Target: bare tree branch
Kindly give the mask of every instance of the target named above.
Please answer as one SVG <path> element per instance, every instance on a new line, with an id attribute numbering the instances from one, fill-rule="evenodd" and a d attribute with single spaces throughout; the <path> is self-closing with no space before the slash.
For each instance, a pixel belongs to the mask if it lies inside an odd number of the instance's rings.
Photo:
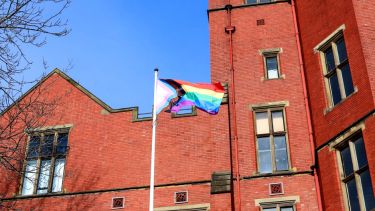
<path id="1" fill-rule="evenodd" d="M 24 159 L 26 142 L 27 138 L 26 130 L 36 128 L 43 127 L 46 121 L 46 117 L 52 115 L 58 105 L 58 98 L 50 97 L 45 99 L 46 86 L 36 88 L 19 102 L 18 98 L 23 94 L 22 89 L 27 84 L 39 81 L 25 81 L 22 76 L 24 72 L 29 70 L 31 62 L 25 52 L 25 49 L 31 47 L 41 47 L 46 44 L 47 38 L 51 36 L 59 37 L 66 36 L 70 31 L 67 25 L 67 20 L 62 20 L 61 15 L 71 3 L 70 0 L 0 0 L 0 114 L 0 168 L 6 169 L 18 175 L 23 175 L 22 168 Z M 0 192 L 0 208 L 1 206 L 1 194 Z M 45 66 L 48 64 L 43 60 Z"/>

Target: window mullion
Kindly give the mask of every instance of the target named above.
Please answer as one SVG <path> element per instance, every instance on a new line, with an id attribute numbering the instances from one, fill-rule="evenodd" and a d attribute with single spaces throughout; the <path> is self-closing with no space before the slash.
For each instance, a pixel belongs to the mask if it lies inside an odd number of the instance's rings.
<path id="1" fill-rule="evenodd" d="M 48 187 L 48 192 L 52 192 L 52 186 L 54 174 L 55 160 L 55 149 L 57 145 L 58 133 L 59 132 L 55 132 L 54 134 L 54 138 L 52 152 L 51 162 L 49 174 Z"/>
<path id="2" fill-rule="evenodd" d="M 41 162 L 41 158 L 40 157 L 37 159 L 37 163 L 35 169 L 36 173 L 35 171 L 35 178 L 33 188 L 33 194 L 37 194 L 37 190 L 39 182 L 40 166 Z"/>
<path id="3" fill-rule="evenodd" d="M 335 67 L 336 67 L 335 69 L 337 76 L 340 91 L 341 99 L 345 99 L 346 97 L 346 95 L 344 85 L 341 69 L 338 67 L 340 64 L 338 52 L 336 43 L 334 42 L 332 42 L 332 50 L 334 55 Z"/>
<path id="4" fill-rule="evenodd" d="M 273 128 L 272 115 L 271 109 L 268 109 L 267 113 L 268 117 L 269 124 L 270 142 L 271 155 L 272 171 L 274 172 L 276 171 L 275 158 L 274 140 Z"/>

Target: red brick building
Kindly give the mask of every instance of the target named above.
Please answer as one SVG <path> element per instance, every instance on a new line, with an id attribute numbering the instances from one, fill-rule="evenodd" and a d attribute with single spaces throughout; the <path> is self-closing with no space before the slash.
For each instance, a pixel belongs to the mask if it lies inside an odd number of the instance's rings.
<path id="1" fill-rule="evenodd" d="M 210 31 L 211 79 L 228 84 L 228 93 L 217 116 L 212 116 L 193 109 L 191 113 L 171 115 L 163 112 L 158 117 L 155 181 L 155 210 L 244 210 L 248 211 L 343 210 L 369 210 L 374 207 L 375 149 L 371 142 L 374 137 L 374 76 L 370 69 L 375 66 L 373 35 L 375 23 L 375 4 L 367 0 L 317 1 L 299 0 L 295 3 L 284 0 L 209 0 L 208 14 Z M 151 118 L 140 118 L 137 107 L 118 109 L 111 108 L 60 70 L 55 70 L 34 87 L 16 104 L 3 113 L 0 123 L 4 125 L 8 116 L 24 109 L 22 102 L 32 101 L 37 96 L 38 100 L 53 106 L 53 111 L 40 116 L 41 124 L 27 130 L 22 122 L 17 122 L 15 127 L 23 130 L 26 135 L 20 153 L 22 162 L 14 163 L 18 171 L 0 168 L 0 196 L 2 209 L 33 210 L 148 210 L 151 139 Z"/>

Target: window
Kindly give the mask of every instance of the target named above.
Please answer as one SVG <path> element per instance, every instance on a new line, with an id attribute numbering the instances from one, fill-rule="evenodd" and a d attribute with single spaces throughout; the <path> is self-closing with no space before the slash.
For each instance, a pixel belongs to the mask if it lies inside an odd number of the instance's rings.
<path id="1" fill-rule="evenodd" d="M 54 192 L 61 192 L 62 188 L 63 176 L 67 151 L 68 151 L 68 131 L 64 132 L 55 132 L 35 134 L 31 135 L 29 141 L 27 149 L 25 166 L 24 169 L 25 170 L 22 183 L 21 195 L 44 194 Z"/>
<path id="2" fill-rule="evenodd" d="M 338 154 L 341 166 L 341 177 L 349 210 L 353 211 L 360 210 L 364 210 L 368 211 L 375 208 L 375 202 L 367 159 L 365 147 L 363 139 L 361 133 L 351 138 L 345 144 L 345 145 L 338 150 Z"/>
<path id="3" fill-rule="evenodd" d="M 289 162 L 287 146 L 287 137 L 285 124 L 284 109 L 282 108 L 272 108 L 268 109 L 256 110 L 255 114 L 256 136 L 258 167 L 258 173 L 271 173 L 277 171 L 285 171 L 289 170 Z"/>
<path id="4" fill-rule="evenodd" d="M 350 68 L 344 39 L 342 35 L 337 36 L 325 45 L 321 52 L 325 82 L 327 89 L 327 93 L 330 99 L 329 98 L 330 107 L 332 107 L 339 103 L 344 99 L 354 92 L 354 88 L 352 80 Z"/>
<path id="5" fill-rule="evenodd" d="M 270 206 L 262 207 L 262 211 L 294 211 L 294 207 L 290 205 L 282 206 L 284 205 L 273 205 L 275 206 Z"/>
<path id="6" fill-rule="evenodd" d="M 265 77 L 267 79 L 276 79 L 281 78 L 279 60 L 279 54 L 281 50 L 282 49 L 276 48 L 272 49 L 260 50 L 261 54 L 262 54 L 264 59 Z"/>
<path id="7" fill-rule="evenodd" d="M 253 4 L 266 3 L 273 2 L 276 0 L 246 0 L 246 2 L 245 0 L 246 4 Z"/>

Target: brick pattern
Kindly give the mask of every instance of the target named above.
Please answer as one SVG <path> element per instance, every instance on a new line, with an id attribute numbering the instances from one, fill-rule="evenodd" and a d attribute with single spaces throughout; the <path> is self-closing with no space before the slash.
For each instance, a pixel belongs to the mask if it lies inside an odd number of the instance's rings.
<path id="1" fill-rule="evenodd" d="M 373 13 L 375 6 L 374 1 L 362 1 L 348 0 L 336 1 L 332 0 L 320 1 L 296 1 L 299 21 L 305 66 L 312 116 L 316 145 L 319 146 L 337 136 L 347 128 L 374 109 L 374 71 L 371 70 L 375 67 L 373 55 L 375 53 L 373 40 L 375 19 Z M 358 92 L 349 97 L 326 114 L 325 112 L 328 104 L 325 90 L 321 64 L 318 54 L 314 53 L 313 48 L 343 24 L 345 24 L 344 36 L 353 80 L 353 84 L 357 87 Z M 331 151 L 327 148 L 318 151 L 319 169 L 319 176 L 321 184 L 324 210 L 344 210 L 344 203 L 339 172 L 337 164 L 335 150 Z M 365 142 L 369 166 L 372 176 L 372 181 L 375 181 L 374 172 L 375 165 L 374 156 L 374 147 L 371 143 L 374 138 L 373 116 L 370 116 L 365 122 L 365 128 L 363 132 L 363 137 Z"/>
<path id="2" fill-rule="evenodd" d="M 235 79 L 236 83 L 236 101 L 239 147 L 240 172 L 242 176 L 254 175 L 257 170 L 253 115 L 249 105 L 288 100 L 289 104 L 286 108 L 286 120 L 292 167 L 299 171 L 310 170 L 310 165 L 312 165 L 305 108 L 303 102 L 303 92 L 298 58 L 298 54 L 293 23 L 291 5 L 285 2 L 273 4 L 232 9 L 232 25 L 236 27 L 233 37 Z M 318 210 L 313 177 L 309 175 L 297 175 L 299 176 L 277 177 L 241 181 L 242 209 L 247 210 L 260 210 L 254 206 L 254 200 L 260 198 L 269 198 L 269 183 L 282 181 L 285 189 L 285 196 L 296 195 L 301 196 L 301 204 L 297 205 L 297 209 L 306 210 Z M 210 37 L 211 75 L 212 81 L 225 81 L 229 83 L 229 92 L 231 89 L 229 55 L 229 36 L 224 32 L 224 28 L 227 24 L 227 15 L 226 11 L 209 12 Z M 281 72 L 285 77 L 277 80 L 264 80 L 265 74 L 262 56 L 259 50 L 281 48 L 280 58 Z M 216 7 L 222 5 L 223 1 L 210 0 L 210 7 Z M 256 26 L 259 19 L 264 19 L 265 25 Z M 242 1 L 230 1 L 234 5 L 239 5 Z M 233 188 L 236 192 L 236 183 Z"/>
<path id="3" fill-rule="evenodd" d="M 309 172 L 312 161 L 300 69 L 291 6 L 287 1 L 280 3 L 241 7 L 232 10 L 232 24 L 237 28 L 233 35 L 237 117 L 239 144 L 239 163 L 241 176 L 248 179 L 241 180 L 242 210 L 259 211 L 253 200 L 285 196 L 300 196 L 300 202 L 296 204 L 297 210 L 318 210 L 314 178 Z M 147 210 L 151 140 L 151 121 L 133 122 L 133 111 L 110 112 L 56 73 L 40 85 L 47 88 L 42 97 L 48 101 L 60 95 L 55 115 L 47 118 L 46 126 L 73 124 L 69 137 L 70 152 L 67 158 L 63 188 L 65 193 L 75 193 L 94 190 L 139 187 L 134 189 L 105 191 L 92 194 L 67 195 L 14 200 L 6 203 L 16 208 L 46 210 L 106 210 L 111 208 L 112 197 L 125 197 L 125 210 Z M 369 1 L 333 0 L 319 1 L 297 0 L 298 16 L 314 131 L 314 138 L 318 146 L 335 136 L 374 108 L 374 73 L 370 71 L 374 66 L 373 26 L 372 12 L 375 8 L 375 4 Z M 237 189 L 232 187 L 233 193 L 211 194 L 211 173 L 234 171 L 235 162 L 229 135 L 229 104 L 222 105 L 219 115 L 211 116 L 199 111 L 197 116 L 175 118 L 163 113 L 159 115 L 156 151 L 156 184 L 171 184 L 167 186 L 156 188 L 155 197 L 155 207 L 175 206 L 174 192 L 189 191 L 189 204 L 210 203 L 211 210 L 226 211 L 236 208 Z M 257 169 L 253 114 L 249 105 L 287 100 L 286 120 L 291 168 L 304 174 L 264 177 L 255 177 Z M 327 101 L 319 56 L 311 50 L 343 23 L 346 27 L 344 33 L 353 80 L 358 91 L 326 114 Z M 211 80 L 229 83 L 230 91 L 229 37 L 224 31 L 227 21 L 226 11 L 209 11 L 211 68 Z M 324 210 L 344 210 L 344 205 L 335 152 L 323 147 L 318 154 L 319 174 L 324 206 Z M 275 80 L 266 80 L 261 50 L 279 48 L 280 69 L 282 78 Z M 375 147 L 371 142 L 375 137 L 374 118 L 370 117 L 365 122 L 366 127 L 363 132 L 372 179 L 375 181 Z M 19 176 L 0 168 L 0 196 L 13 197 L 19 190 Z M 209 9 L 221 8 L 230 3 L 235 6 L 243 5 L 244 0 L 209 0 Z M 269 196 L 269 183 L 283 183 L 284 195 Z M 258 20 L 264 20 L 264 25 L 258 24 Z"/>

